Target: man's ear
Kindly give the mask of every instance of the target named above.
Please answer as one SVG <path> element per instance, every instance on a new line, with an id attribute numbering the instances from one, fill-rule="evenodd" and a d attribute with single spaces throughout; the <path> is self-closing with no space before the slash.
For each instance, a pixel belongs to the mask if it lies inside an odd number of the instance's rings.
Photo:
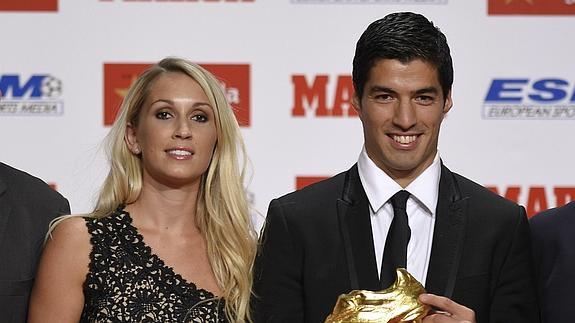
<path id="1" fill-rule="evenodd" d="M 356 93 L 354 93 L 352 99 L 352 104 L 353 108 L 358 114 L 361 120 L 362 116 L 361 103 L 361 99 L 358 97 Z"/>
<path id="2" fill-rule="evenodd" d="M 444 116 L 449 112 L 453 105 L 453 103 L 451 95 L 451 89 L 446 96 L 444 103 L 443 112 Z"/>
<path id="3" fill-rule="evenodd" d="M 131 123 L 127 123 L 126 125 L 126 129 L 125 133 L 124 140 L 128 148 L 134 155 L 138 155 L 141 154 L 141 149 L 137 139 L 136 131 L 136 127 Z"/>

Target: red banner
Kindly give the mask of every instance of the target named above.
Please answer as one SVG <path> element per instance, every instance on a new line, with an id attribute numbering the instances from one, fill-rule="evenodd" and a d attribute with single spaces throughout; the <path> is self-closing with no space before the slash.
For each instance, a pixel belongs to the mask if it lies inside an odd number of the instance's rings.
<path id="1" fill-rule="evenodd" d="M 201 66 L 215 75 L 220 81 L 225 89 L 227 98 L 233 109 L 237 120 L 240 126 L 247 128 L 250 124 L 250 67 L 248 64 L 201 64 Z M 115 119 L 121 104 L 130 86 L 144 70 L 152 64 L 116 63 L 106 63 L 104 66 L 104 125 L 112 125 Z"/>
<path id="2" fill-rule="evenodd" d="M 303 188 L 307 186 L 326 179 L 330 177 L 328 176 L 297 176 L 296 179 L 296 190 L 302 189 Z"/>
<path id="3" fill-rule="evenodd" d="M 575 15 L 575 0 L 488 0 L 488 11 L 489 15 Z"/>
<path id="4" fill-rule="evenodd" d="M 58 11 L 58 0 L 0 0 L 0 11 L 43 11 L 54 12 Z"/>

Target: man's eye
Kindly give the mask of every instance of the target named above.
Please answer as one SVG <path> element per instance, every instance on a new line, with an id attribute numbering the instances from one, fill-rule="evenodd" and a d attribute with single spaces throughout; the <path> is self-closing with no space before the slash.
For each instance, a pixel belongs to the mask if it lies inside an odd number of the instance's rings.
<path id="1" fill-rule="evenodd" d="M 377 94 L 379 95 L 375 95 L 374 98 L 377 101 L 387 101 L 393 98 L 392 97 L 392 96 L 388 94 Z"/>
<path id="2" fill-rule="evenodd" d="M 207 122 L 208 120 L 208 119 L 205 115 L 199 114 L 192 116 L 192 120 L 199 122 Z"/>
<path id="3" fill-rule="evenodd" d="M 164 119 L 162 120 L 169 119 L 171 117 L 170 113 L 169 113 L 165 111 L 161 111 L 157 113 L 156 112 L 156 117 L 159 119 Z"/>
<path id="4" fill-rule="evenodd" d="M 431 96 L 426 95 L 422 95 L 415 98 L 415 100 L 418 104 L 425 105 L 430 105 L 434 103 L 435 102 L 435 98 Z"/>
<path id="5" fill-rule="evenodd" d="M 420 103 L 426 105 L 431 104 L 436 100 L 433 97 L 429 96 L 420 96 L 416 98 L 416 101 Z"/>

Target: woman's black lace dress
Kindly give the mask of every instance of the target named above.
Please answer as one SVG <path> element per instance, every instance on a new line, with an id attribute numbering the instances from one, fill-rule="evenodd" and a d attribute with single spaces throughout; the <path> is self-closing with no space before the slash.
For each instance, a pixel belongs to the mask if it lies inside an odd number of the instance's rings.
<path id="1" fill-rule="evenodd" d="M 151 252 L 151 248 L 143 243 L 143 238 L 132 224 L 132 220 L 129 214 L 121 208 L 103 219 L 86 219 L 86 224 L 91 235 L 92 250 L 90 256 L 89 270 L 84 286 L 85 303 L 80 322 L 214 322 L 218 323 L 227 322 L 223 309 L 224 305 L 223 300 L 185 280 L 171 268 L 166 266 L 162 260 Z"/>

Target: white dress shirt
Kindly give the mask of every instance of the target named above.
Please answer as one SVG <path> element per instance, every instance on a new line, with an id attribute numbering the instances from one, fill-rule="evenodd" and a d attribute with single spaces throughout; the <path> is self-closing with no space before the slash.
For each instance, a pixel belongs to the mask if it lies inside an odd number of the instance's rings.
<path id="1" fill-rule="evenodd" d="M 407 270 L 420 282 L 425 286 L 432 245 L 434 227 L 438 197 L 441 168 L 439 153 L 437 153 L 431 165 L 411 183 L 404 189 L 410 193 L 406 208 L 411 235 L 407 250 Z M 364 146 L 358 160 L 358 170 L 361 182 L 370 204 L 370 216 L 378 276 L 380 274 L 385 243 L 393 217 L 393 209 L 390 199 L 394 194 L 403 189 L 400 185 L 391 178 L 370 159 Z"/>

